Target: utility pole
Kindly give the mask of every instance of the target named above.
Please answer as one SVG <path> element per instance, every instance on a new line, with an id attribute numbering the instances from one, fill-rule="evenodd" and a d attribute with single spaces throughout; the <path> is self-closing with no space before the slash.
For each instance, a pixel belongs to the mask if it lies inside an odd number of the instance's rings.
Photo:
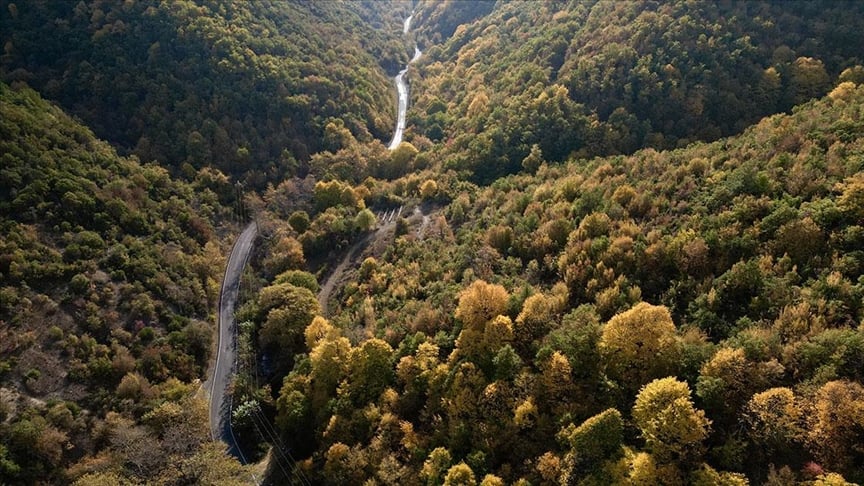
<path id="1" fill-rule="evenodd" d="M 242 182 L 238 181 L 235 186 L 237 198 L 237 208 L 238 222 L 241 223 L 245 222 L 246 219 L 244 213 L 244 200 L 243 187 Z"/>

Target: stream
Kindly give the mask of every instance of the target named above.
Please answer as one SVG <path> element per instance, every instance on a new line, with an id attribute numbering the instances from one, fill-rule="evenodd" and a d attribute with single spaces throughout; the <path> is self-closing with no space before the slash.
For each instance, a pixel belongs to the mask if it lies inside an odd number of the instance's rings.
<path id="1" fill-rule="evenodd" d="M 398 96 L 397 113 L 397 121 L 393 137 L 388 147 L 389 151 L 397 148 L 402 141 L 406 124 L 406 115 L 409 98 L 409 91 L 408 84 L 405 77 L 410 65 L 419 59 L 423 52 L 415 45 L 414 55 L 404 69 L 399 72 L 394 78 L 397 89 Z M 413 14 L 405 19 L 403 26 L 403 34 L 408 35 Z"/>

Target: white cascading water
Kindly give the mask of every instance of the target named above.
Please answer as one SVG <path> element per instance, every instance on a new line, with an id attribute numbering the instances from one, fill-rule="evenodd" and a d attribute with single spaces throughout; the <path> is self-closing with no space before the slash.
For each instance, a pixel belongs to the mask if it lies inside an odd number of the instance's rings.
<path id="1" fill-rule="evenodd" d="M 397 89 L 398 96 L 397 113 L 397 121 L 393 137 L 388 147 L 392 151 L 401 144 L 406 124 L 406 115 L 409 98 L 408 84 L 404 78 L 410 64 L 418 60 L 422 54 L 421 50 L 415 44 L 415 51 L 413 56 L 406 67 L 395 76 L 395 82 Z M 403 26 L 403 34 L 407 35 L 413 15 L 413 14 L 405 19 Z"/>

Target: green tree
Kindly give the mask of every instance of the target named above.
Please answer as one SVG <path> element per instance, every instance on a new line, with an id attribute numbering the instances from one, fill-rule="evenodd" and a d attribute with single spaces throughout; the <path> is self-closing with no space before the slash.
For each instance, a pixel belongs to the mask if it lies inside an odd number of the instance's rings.
<path id="1" fill-rule="evenodd" d="M 522 160 L 522 165 L 523 169 L 532 174 L 536 172 L 542 164 L 544 162 L 542 152 L 538 144 L 533 144 L 528 155 Z"/>
<path id="2" fill-rule="evenodd" d="M 315 296 L 309 289 L 295 286 L 288 283 L 283 283 L 264 288 L 261 292 L 259 298 L 260 314 L 264 315 L 259 334 L 259 338 L 263 346 L 277 353 L 280 358 L 289 357 L 303 348 L 305 330 L 315 316 L 321 312 L 320 306 Z"/>
<path id="3" fill-rule="evenodd" d="M 441 447 L 437 447 L 430 452 L 424 463 L 419 476 L 426 479 L 426 484 L 430 486 L 442 483 L 445 474 L 452 464 L 452 457 L 449 451 L 445 448 Z"/>
<path id="4" fill-rule="evenodd" d="M 301 270 L 287 270 L 277 275 L 273 283 L 276 284 L 280 284 L 287 283 L 299 287 L 305 288 L 316 294 L 320 289 L 320 287 L 315 276 L 308 272 Z"/>
<path id="5" fill-rule="evenodd" d="M 291 226 L 297 233 L 301 234 L 309 228 L 310 222 L 309 214 L 305 211 L 299 210 L 295 211 L 289 216 L 288 221 Z"/>
<path id="6" fill-rule="evenodd" d="M 494 375 L 494 379 L 506 381 L 514 379 L 523 365 L 521 358 L 511 346 L 507 344 L 497 351 L 493 359 Z"/>
<path id="7" fill-rule="evenodd" d="M 373 212 L 367 208 L 364 208 L 357 213 L 354 219 L 354 227 L 363 232 L 368 232 L 375 228 L 377 222 L 377 218 Z"/>
<path id="8" fill-rule="evenodd" d="M 351 350 L 348 359 L 348 369 L 344 387 L 345 392 L 355 405 L 360 406 L 378 399 L 383 391 L 392 384 L 394 378 L 393 363 L 393 351 L 390 345 L 379 339 L 369 339 Z"/>
<path id="9" fill-rule="evenodd" d="M 384 176 L 388 179 L 396 178 L 411 171 L 413 167 L 414 160 L 419 152 L 415 146 L 408 142 L 402 141 L 397 148 L 390 153 L 389 170 L 386 170 Z"/>
<path id="10" fill-rule="evenodd" d="M 283 386 L 276 401 L 276 406 L 277 412 L 276 419 L 276 423 L 282 431 L 295 437 L 299 436 L 310 421 L 310 415 L 311 409 L 309 401 L 305 395 L 299 390 Z"/>
<path id="11" fill-rule="evenodd" d="M 573 423 L 560 431 L 557 436 L 559 442 L 565 444 L 568 448 L 563 460 L 562 482 L 567 484 L 587 474 L 592 470 L 598 468 L 606 461 L 615 458 L 622 451 L 624 424 L 621 414 L 615 409 L 609 409 L 588 419 L 577 427 Z"/>

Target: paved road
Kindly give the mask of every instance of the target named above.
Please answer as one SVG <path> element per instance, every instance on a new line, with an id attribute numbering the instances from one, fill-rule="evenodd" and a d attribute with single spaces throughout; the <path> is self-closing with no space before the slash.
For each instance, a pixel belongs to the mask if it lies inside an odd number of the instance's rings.
<path id="1" fill-rule="evenodd" d="M 228 390 L 236 366 L 236 324 L 234 318 L 234 310 L 239 290 L 240 278 L 252 248 L 257 231 L 257 226 L 254 222 L 249 224 L 235 242 L 228 260 L 221 288 L 218 315 L 219 338 L 216 363 L 211 380 L 210 411 L 211 437 L 215 440 L 221 440 L 227 444 L 230 453 L 245 463 L 234 438 L 230 423 L 231 399 Z"/>

